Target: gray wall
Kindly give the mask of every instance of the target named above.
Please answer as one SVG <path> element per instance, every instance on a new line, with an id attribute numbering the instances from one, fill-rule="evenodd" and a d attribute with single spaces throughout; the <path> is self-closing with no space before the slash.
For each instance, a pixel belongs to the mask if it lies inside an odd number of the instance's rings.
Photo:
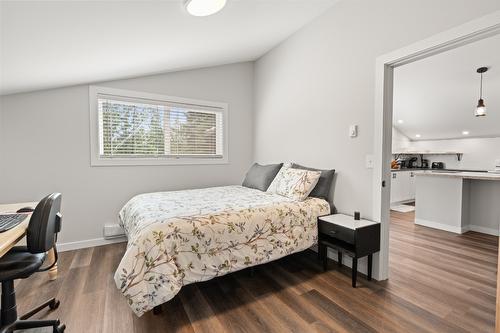
<path id="1" fill-rule="evenodd" d="M 375 60 L 379 56 L 491 12 L 500 9 L 500 2 L 496 0 L 429 0 L 415 1 L 385 0 L 373 1 L 352 0 L 338 2 L 327 12 L 257 61 L 255 69 L 255 159 L 262 162 L 289 160 L 312 166 L 337 169 L 335 203 L 340 212 L 352 213 L 356 208 L 369 218 L 372 213 L 372 171 L 365 168 L 365 155 L 373 152 L 374 88 Z M 349 124 L 359 124 L 359 137 L 355 139 L 348 138 Z"/>
<path id="2" fill-rule="evenodd" d="M 241 183 L 243 176 L 252 161 L 253 62 L 237 64 L 103 83 L 97 85 L 191 98 L 227 102 L 229 106 L 229 164 L 217 165 L 90 167 L 88 85 L 11 95 L 1 98 L 0 146 L 1 160 L 5 163 L 0 171 L 0 203 L 38 200 L 48 192 L 59 191 L 63 193 L 64 226 L 60 239 L 61 243 L 93 239 L 102 237 L 102 225 L 109 223 L 117 223 L 117 213 L 126 201 L 136 194 L 144 192 L 172 190 Z"/>
<path id="3" fill-rule="evenodd" d="M 500 227 L 500 207 L 498 204 L 500 201 L 500 181 L 474 180 L 469 180 L 470 186 L 469 200 L 470 200 L 468 215 L 468 222 L 472 230 L 497 235 L 499 235 Z"/>

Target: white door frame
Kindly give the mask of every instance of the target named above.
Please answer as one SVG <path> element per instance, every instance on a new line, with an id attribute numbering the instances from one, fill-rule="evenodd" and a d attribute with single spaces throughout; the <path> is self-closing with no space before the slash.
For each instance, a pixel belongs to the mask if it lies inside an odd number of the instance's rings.
<path id="1" fill-rule="evenodd" d="M 373 215 L 374 219 L 381 222 L 381 250 L 378 257 L 378 264 L 374 263 L 374 276 L 378 280 L 384 280 L 388 278 L 389 272 L 389 239 L 390 209 L 390 164 L 392 157 L 392 130 L 393 72 L 394 68 L 482 39 L 495 35 L 500 33 L 500 11 L 496 11 L 488 15 L 446 31 L 406 47 L 378 57 L 376 61 L 375 89 L 374 142 Z M 385 181 L 385 187 L 381 186 Z"/>

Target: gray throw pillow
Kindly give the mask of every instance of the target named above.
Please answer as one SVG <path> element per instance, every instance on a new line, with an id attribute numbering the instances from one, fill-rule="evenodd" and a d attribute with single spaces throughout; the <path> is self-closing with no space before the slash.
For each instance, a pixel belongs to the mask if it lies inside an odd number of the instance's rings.
<path id="1" fill-rule="evenodd" d="M 318 183 L 309 195 L 310 197 L 314 197 L 321 198 L 328 200 L 332 181 L 335 173 L 335 169 L 329 170 L 324 170 L 306 167 L 298 164 L 293 163 L 292 168 L 309 170 L 316 171 L 321 171 L 321 174 Z"/>
<path id="2" fill-rule="evenodd" d="M 282 167 L 283 163 L 278 164 L 262 165 L 254 163 L 247 173 L 242 185 L 246 187 L 258 189 L 262 191 L 266 191 L 269 186 L 274 179 L 276 175 Z"/>

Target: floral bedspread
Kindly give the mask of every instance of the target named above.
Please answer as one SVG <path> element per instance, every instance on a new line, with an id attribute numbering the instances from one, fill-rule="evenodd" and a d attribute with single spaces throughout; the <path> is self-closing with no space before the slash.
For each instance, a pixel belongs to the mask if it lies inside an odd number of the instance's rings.
<path id="1" fill-rule="evenodd" d="M 308 248 L 317 241 L 317 216 L 329 214 L 330 208 L 326 200 L 315 198 L 308 198 L 303 201 L 295 201 L 279 195 L 239 186 L 227 186 L 203 189 L 142 194 L 134 197 L 120 211 L 120 219 L 128 237 L 128 246 L 114 277 L 117 286 L 125 296 L 134 312 L 139 316 L 174 297 L 183 285 L 206 280 L 251 266 L 271 261 Z"/>

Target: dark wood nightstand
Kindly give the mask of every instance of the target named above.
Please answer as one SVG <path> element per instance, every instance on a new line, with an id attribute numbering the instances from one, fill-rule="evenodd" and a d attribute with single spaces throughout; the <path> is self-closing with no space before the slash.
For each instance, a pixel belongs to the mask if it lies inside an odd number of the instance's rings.
<path id="1" fill-rule="evenodd" d="M 323 261 L 323 267 L 326 272 L 327 268 L 327 251 L 328 247 L 338 250 L 338 265 L 342 266 L 342 254 L 344 253 L 353 258 L 352 269 L 352 286 L 356 287 L 358 259 L 363 257 L 368 256 L 368 280 L 372 279 L 372 255 L 380 250 L 380 223 L 367 220 L 356 220 L 351 216 L 339 214 L 323 216 L 318 218 L 318 252 Z"/>

